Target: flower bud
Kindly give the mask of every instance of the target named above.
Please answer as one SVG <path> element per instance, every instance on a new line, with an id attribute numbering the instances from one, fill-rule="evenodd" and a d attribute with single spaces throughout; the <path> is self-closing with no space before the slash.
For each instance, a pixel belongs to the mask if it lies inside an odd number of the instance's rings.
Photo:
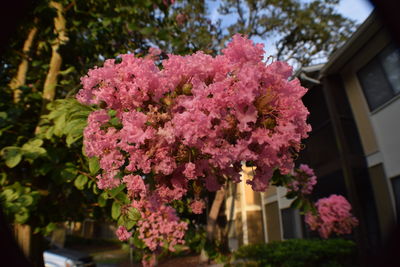
<path id="1" fill-rule="evenodd" d="M 275 128 L 276 124 L 276 120 L 273 118 L 269 117 L 265 119 L 260 123 L 264 126 L 264 127 L 271 130 L 271 129 Z"/>
<path id="2" fill-rule="evenodd" d="M 193 87 L 193 85 L 189 83 L 185 83 L 182 88 L 182 92 L 183 94 L 188 96 L 193 94 L 191 92 L 191 91 Z"/>

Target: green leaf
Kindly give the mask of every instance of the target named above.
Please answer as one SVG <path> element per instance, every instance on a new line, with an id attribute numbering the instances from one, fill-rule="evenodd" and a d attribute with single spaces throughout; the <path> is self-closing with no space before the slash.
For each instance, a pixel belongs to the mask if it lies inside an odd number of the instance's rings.
<path id="1" fill-rule="evenodd" d="M 145 244 L 139 237 L 139 233 L 140 232 L 136 231 L 133 237 L 133 243 L 137 248 L 141 249 L 145 248 Z"/>
<path id="2" fill-rule="evenodd" d="M 116 220 L 118 219 L 118 218 L 121 214 L 121 206 L 119 202 L 115 201 L 114 201 L 112 205 L 111 214 L 112 218 Z"/>
<path id="3" fill-rule="evenodd" d="M 62 113 L 60 116 L 55 119 L 54 120 L 54 134 L 57 136 L 61 137 L 62 134 L 66 123 L 66 113 Z"/>
<path id="4" fill-rule="evenodd" d="M 69 182 L 73 180 L 76 176 L 77 175 L 77 171 L 74 166 L 73 163 L 69 162 L 68 161 L 65 165 L 65 167 L 61 170 L 60 175 L 60 176 L 62 179 L 62 181 Z"/>
<path id="5" fill-rule="evenodd" d="M 29 217 L 29 214 L 27 210 L 25 209 L 23 209 L 23 210 L 15 214 L 15 221 L 18 223 L 22 224 L 26 222 Z"/>
<path id="6" fill-rule="evenodd" d="M 34 200 L 32 196 L 30 195 L 23 195 L 18 199 L 19 203 L 20 201 L 22 205 L 26 207 L 26 206 L 30 206 L 33 202 Z"/>
<path id="7" fill-rule="evenodd" d="M 45 232 L 45 233 L 49 234 L 54 230 L 55 230 L 57 225 L 54 223 L 52 222 L 50 223 L 46 226 L 44 230 Z"/>
<path id="8" fill-rule="evenodd" d="M 114 198 L 117 195 L 123 190 L 125 189 L 125 184 L 122 184 L 117 187 L 110 190 L 107 190 L 108 196 L 109 194 L 110 198 Z"/>
<path id="9" fill-rule="evenodd" d="M 121 125 L 120 119 L 117 117 L 113 117 L 113 118 L 109 120 L 109 122 L 112 126 L 117 127 Z"/>
<path id="10" fill-rule="evenodd" d="M 137 221 L 133 221 L 128 219 L 126 219 L 123 225 L 126 227 L 128 231 L 130 230 L 136 225 Z"/>
<path id="11" fill-rule="evenodd" d="M 83 190 L 86 183 L 87 183 L 88 179 L 88 177 L 84 175 L 80 175 L 75 179 L 74 183 L 75 187 L 79 189 L 79 190 Z"/>
<path id="12" fill-rule="evenodd" d="M 8 147 L 5 147 L 2 151 L 2 155 L 5 160 L 6 165 L 10 168 L 12 168 L 18 165 L 22 158 L 22 152 L 21 148 L 17 147 L 13 147 L 12 146 Z"/>
<path id="13" fill-rule="evenodd" d="M 70 73 L 71 72 L 75 71 L 75 67 L 72 66 L 67 69 L 62 71 L 59 71 L 59 74 L 62 75 L 66 75 Z"/>
<path id="14" fill-rule="evenodd" d="M 51 139 L 52 135 L 53 137 L 54 131 L 54 127 L 52 126 L 50 127 L 48 127 L 45 133 L 45 137 L 48 139 Z"/>
<path id="15" fill-rule="evenodd" d="M 154 34 L 154 28 L 150 27 L 145 27 L 146 28 L 142 28 L 140 31 L 141 34 L 145 35 L 149 35 Z"/>
<path id="16" fill-rule="evenodd" d="M 130 203 L 130 201 L 126 193 L 122 191 L 116 195 L 115 198 L 121 202 L 121 203 L 128 204 Z"/>
<path id="17" fill-rule="evenodd" d="M 130 208 L 127 214 L 129 219 L 133 221 L 138 221 L 141 217 L 140 212 L 135 208 Z"/>
<path id="18" fill-rule="evenodd" d="M 100 192 L 96 184 L 97 183 L 94 183 L 92 189 L 93 193 L 96 195 L 98 195 Z"/>
<path id="19" fill-rule="evenodd" d="M 4 190 L 2 190 L 4 191 L 0 193 L 0 197 L 1 195 L 5 200 L 7 202 L 11 202 L 17 199 L 19 196 L 15 191 L 9 188 L 8 188 Z"/>
<path id="20" fill-rule="evenodd" d="M 99 163 L 99 161 L 97 157 L 93 157 L 88 159 L 90 174 L 92 175 L 96 175 L 100 168 Z"/>
<path id="21" fill-rule="evenodd" d="M 23 145 L 21 149 L 22 149 L 23 152 L 25 157 L 32 159 L 34 159 L 46 153 L 46 150 L 42 147 L 43 141 L 42 139 L 32 139 Z"/>
<path id="22" fill-rule="evenodd" d="M 107 203 L 107 194 L 108 193 L 104 192 L 98 196 L 98 201 L 99 207 L 105 207 Z"/>
<path id="23" fill-rule="evenodd" d="M 108 115 L 111 117 L 115 117 L 116 113 L 117 113 L 116 110 L 111 109 L 109 110 L 108 111 Z"/>

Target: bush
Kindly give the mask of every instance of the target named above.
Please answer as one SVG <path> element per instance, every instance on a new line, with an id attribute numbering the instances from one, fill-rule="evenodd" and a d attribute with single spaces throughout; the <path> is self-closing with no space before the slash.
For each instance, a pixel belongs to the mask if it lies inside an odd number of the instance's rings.
<path id="1" fill-rule="evenodd" d="M 354 242 L 349 240 L 338 239 L 318 240 L 292 239 L 287 241 L 273 242 L 266 244 L 251 245 L 243 246 L 234 253 L 235 262 L 234 266 L 254 266 L 277 267 L 323 267 L 356 266 L 356 247 Z"/>

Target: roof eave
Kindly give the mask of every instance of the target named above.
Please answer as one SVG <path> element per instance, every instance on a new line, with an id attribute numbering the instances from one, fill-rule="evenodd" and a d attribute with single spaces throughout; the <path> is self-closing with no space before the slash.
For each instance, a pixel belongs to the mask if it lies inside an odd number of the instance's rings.
<path id="1" fill-rule="evenodd" d="M 321 70 L 320 75 L 320 79 L 325 76 L 331 74 L 338 73 L 343 66 L 360 50 L 362 46 L 370 40 L 383 26 L 381 22 L 377 18 L 376 12 L 374 10 L 371 14 L 343 46 L 330 56 L 329 60 Z"/>

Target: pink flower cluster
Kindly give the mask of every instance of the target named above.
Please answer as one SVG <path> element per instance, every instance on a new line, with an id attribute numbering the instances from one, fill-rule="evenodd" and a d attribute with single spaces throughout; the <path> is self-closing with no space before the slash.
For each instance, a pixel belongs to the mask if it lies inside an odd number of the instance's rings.
<path id="1" fill-rule="evenodd" d="M 309 167 L 308 165 L 304 164 L 300 164 L 299 168 L 295 169 L 294 171 L 293 180 L 289 183 L 287 187 L 289 192 L 294 191 L 299 192 L 304 195 L 308 195 L 312 193 L 314 187 L 317 182 L 317 178 L 314 173 L 314 170 Z"/>
<path id="2" fill-rule="evenodd" d="M 126 228 L 123 226 L 119 226 L 116 232 L 116 234 L 119 240 L 124 241 L 129 239 L 132 235 L 132 233 L 128 232 Z"/>
<path id="3" fill-rule="evenodd" d="M 137 58 L 133 54 L 122 55 L 122 61 L 119 65 L 112 60 L 107 60 L 102 68 L 92 69 L 82 80 L 83 88 L 76 97 L 80 102 L 89 105 L 95 104 L 104 108 L 93 113 L 84 134 L 87 156 L 98 156 L 101 160 L 101 168 L 108 171 L 98 178 L 107 180 L 100 184 L 105 188 L 109 188 L 118 184 L 109 173 L 120 168 L 127 159 L 130 163 L 124 168 L 130 172 L 140 171 L 145 174 L 152 173 L 170 177 L 167 182 L 176 181 L 175 185 L 186 190 L 188 180 L 197 179 L 204 181 L 206 188 L 212 191 L 218 190 L 227 176 L 239 182 L 240 161 L 252 161 L 257 167 L 257 174 L 251 182 L 255 190 L 261 191 L 265 190 L 274 169 L 279 168 L 282 173 L 289 173 L 293 168 L 293 154 L 299 152 L 301 139 L 306 137 L 310 127 L 306 122 L 308 112 L 300 99 L 306 92 L 297 79 L 288 80 L 293 71 L 285 62 L 274 62 L 268 66 L 262 62 L 263 48 L 261 44 L 254 45 L 251 41 L 236 34 L 222 54 L 214 58 L 201 52 L 188 56 L 169 55 L 169 59 L 163 61 L 163 68 L 160 70 L 151 59 Z M 111 109 L 115 111 L 121 127 L 111 127 L 108 122 L 111 118 L 106 112 Z"/>
<path id="4" fill-rule="evenodd" d="M 201 214 L 205 208 L 205 202 L 202 200 L 197 200 L 193 201 L 190 205 L 190 207 L 193 213 L 197 214 Z"/>
<path id="5" fill-rule="evenodd" d="M 318 230 L 319 234 L 324 238 L 328 238 L 332 233 L 341 234 L 350 234 L 353 228 L 358 225 L 358 221 L 351 213 L 351 206 L 349 202 L 342 196 L 338 195 L 332 195 L 327 198 L 323 198 L 318 200 L 315 205 L 317 209 L 317 214 L 307 213 L 305 219 L 306 223 L 310 226 L 311 230 Z"/>
<path id="6" fill-rule="evenodd" d="M 102 173 L 97 177 L 99 188 L 110 189 L 124 183 L 133 202 L 139 201 L 151 202 L 149 198 L 156 198 L 160 212 L 171 217 L 170 209 L 165 204 L 182 197 L 189 191 L 199 186 L 211 191 L 216 191 L 229 179 L 239 183 L 242 161 L 249 162 L 257 167 L 254 178 L 248 182 L 256 192 L 266 190 L 273 172 L 278 168 L 282 174 L 289 174 L 294 167 L 293 159 L 299 151 L 301 141 L 311 129 L 306 122 L 308 112 L 300 98 L 308 91 L 295 79 L 289 80 L 293 69 L 283 61 L 267 64 L 262 61 L 264 52 L 262 44 L 256 44 L 240 35 L 235 35 L 222 54 L 215 57 L 200 52 L 187 56 L 170 55 L 162 63 L 161 69 L 155 64 L 154 57 L 158 52 L 154 50 L 149 57 L 138 58 L 131 54 L 120 55 L 123 61 L 107 60 L 102 68 L 93 68 L 81 81 L 83 85 L 77 96 L 78 101 L 87 105 L 97 105 L 100 109 L 91 113 L 84 134 L 84 144 L 87 157 L 99 157 Z M 142 231 L 142 236 L 152 248 L 161 241 L 155 235 L 161 233 L 150 226 Z M 152 224 L 153 216 L 144 214 L 142 225 Z M 200 204 L 196 203 L 193 212 L 200 212 Z M 151 180 L 153 193 L 146 191 Z M 143 204 L 143 210 L 151 208 Z M 155 213 L 156 208 L 150 204 Z"/>
<path id="7" fill-rule="evenodd" d="M 180 222 L 180 221 L 173 208 L 162 203 L 156 194 L 155 194 L 147 198 L 143 198 L 139 200 L 134 200 L 132 204 L 134 207 L 140 211 L 141 218 L 138 222 L 139 239 L 142 239 L 148 248 L 153 251 L 160 247 L 167 247 L 171 251 L 175 251 L 174 246 L 178 244 L 184 244 L 183 238 L 187 229 L 187 222 Z"/>

